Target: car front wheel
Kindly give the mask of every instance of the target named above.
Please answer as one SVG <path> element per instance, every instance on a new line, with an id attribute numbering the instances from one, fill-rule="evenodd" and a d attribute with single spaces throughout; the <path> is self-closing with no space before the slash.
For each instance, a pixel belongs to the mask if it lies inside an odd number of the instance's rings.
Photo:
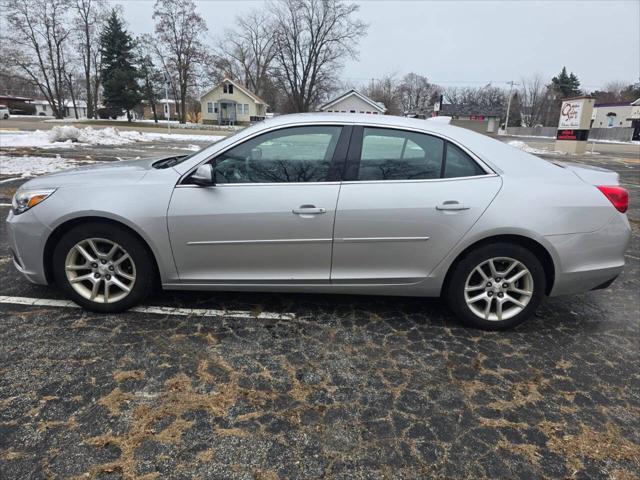
<path id="1" fill-rule="evenodd" d="M 500 330 L 516 326 L 524 321 L 534 313 L 544 294 L 546 286 L 544 270 L 538 258 L 527 249 L 517 244 L 497 243 L 483 246 L 472 251 L 456 264 L 453 271 L 445 293 L 447 302 L 456 315 L 466 324 L 488 330 Z"/>
<path id="2" fill-rule="evenodd" d="M 111 224 L 85 224 L 74 228 L 62 236 L 54 251 L 53 262 L 53 271 L 56 282 L 74 302 L 90 310 L 101 312 L 115 312 L 127 309 L 143 300 L 152 287 L 154 271 L 149 253 L 141 241 L 125 229 Z"/>

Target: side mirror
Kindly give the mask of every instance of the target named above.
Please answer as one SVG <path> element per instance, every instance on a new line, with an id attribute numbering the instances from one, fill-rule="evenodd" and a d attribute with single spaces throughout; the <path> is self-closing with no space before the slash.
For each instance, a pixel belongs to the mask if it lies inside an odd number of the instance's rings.
<path id="1" fill-rule="evenodd" d="M 215 186 L 215 177 L 214 170 L 212 165 L 207 163 L 199 166 L 194 173 L 190 178 L 191 182 L 199 186 L 207 187 L 208 186 Z"/>

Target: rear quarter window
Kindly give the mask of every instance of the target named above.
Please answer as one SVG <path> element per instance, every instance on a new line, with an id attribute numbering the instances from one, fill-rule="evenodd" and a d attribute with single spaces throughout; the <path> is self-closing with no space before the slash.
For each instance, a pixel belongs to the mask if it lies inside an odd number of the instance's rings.
<path id="1" fill-rule="evenodd" d="M 483 175 L 485 173 L 471 157 L 459 147 L 447 141 L 446 152 L 446 158 L 443 178 L 452 178 L 472 176 Z"/>

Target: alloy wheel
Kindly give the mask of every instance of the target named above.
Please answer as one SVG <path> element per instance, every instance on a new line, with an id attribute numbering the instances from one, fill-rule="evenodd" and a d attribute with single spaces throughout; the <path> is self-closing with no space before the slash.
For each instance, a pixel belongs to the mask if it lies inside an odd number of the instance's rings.
<path id="1" fill-rule="evenodd" d="M 523 311 L 533 296 L 534 288 L 533 276 L 526 266 L 521 262 L 512 258 L 504 257 L 495 257 L 482 262 L 474 268 L 468 276 L 465 283 L 464 297 L 467 305 L 472 312 L 481 319 L 492 321 L 501 321 L 510 319 Z"/>
<path id="2" fill-rule="evenodd" d="M 136 270 L 134 261 L 127 251 L 119 244 L 110 240 L 102 238 L 91 238 L 80 241 L 69 250 L 65 262 L 65 271 L 67 279 L 74 290 L 83 297 L 97 303 L 114 303 L 123 299 L 131 292 L 136 280 Z"/>

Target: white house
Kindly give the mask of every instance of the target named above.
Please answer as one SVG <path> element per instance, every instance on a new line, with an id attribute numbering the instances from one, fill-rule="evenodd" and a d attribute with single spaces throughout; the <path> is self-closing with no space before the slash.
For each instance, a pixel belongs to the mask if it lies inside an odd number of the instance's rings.
<path id="1" fill-rule="evenodd" d="M 613 103 L 605 103 L 595 104 L 593 110 L 591 128 L 627 128 L 632 126 L 631 116 L 633 106 L 631 102 L 617 102 Z"/>
<path id="2" fill-rule="evenodd" d="M 209 124 L 230 125 L 239 124 L 248 124 L 252 122 L 264 120 L 266 114 L 267 104 L 259 97 L 240 84 L 228 78 L 224 78 L 221 83 L 201 96 L 202 124 Z"/>
<path id="3" fill-rule="evenodd" d="M 384 104 L 375 101 L 354 89 L 352 89 L 333 99 L 321 106 L 319 110 L 323 112 L 336 113 L 355 113 L 378 114 L 384 114 L 387 110 Z"/>
<path id="4" fill-rule="evenodd" d="M 46 100 L 37 99 L 27 102 L 35 107 L 35 115 L 42 116 L 53 116 L 53 111 L 48 101 Z M 70 118 L 75 118 L 76 116 L 72 100 L 65 100 L 64 105 L 64 116 Z M 78 118 L 86 118 L 87 114 L 87 106 L 85 101 L 81 100 L 76 100 L 76 107 L 78 115 Z"/>
<path id="5" fill-rule="evenodd" d="M 34 105 L 35 109 L 35 115 L 42 116 L 52 116 L 53 112 L 47 100 L 31 100 L 28 104 Z"/>
<path id="6" fill-rule="evenodd" d="M 75 110 L 74 105 L 71 100 L 66 100 L 64 104 L 64 113 L 65 117 L 72 118 L 76 118 L 76 110 L 77 112 L 77 118 L 87 118 L 87 105 L 85 101 L 81 100 L 76 100 L 75 105 Z"/>

